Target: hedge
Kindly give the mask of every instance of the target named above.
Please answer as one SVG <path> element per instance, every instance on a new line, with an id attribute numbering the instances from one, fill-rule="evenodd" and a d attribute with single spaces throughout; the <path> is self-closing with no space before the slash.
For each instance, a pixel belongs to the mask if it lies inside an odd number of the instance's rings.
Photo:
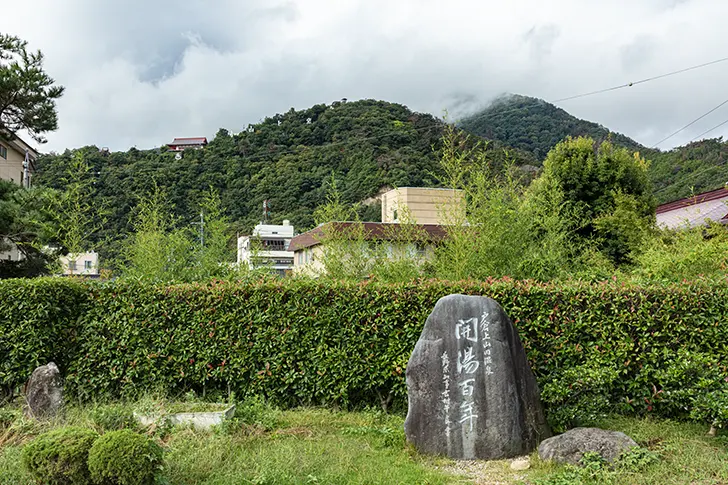
<path id="1" fill-rule="evenodd" d="M 305 404 L 334 404 L 344 406 L 406 402 L 405 366 L 425 320 L 438 298 L 451 293 L 480 294 L 499 300 L 516 325 L 542 389 L 543 401 L 560 423 L 588 415 L 584 408 L 674 416 L 690 414 L 693 394 L 680 395 L 694 378 L 707 393 L 728 375 L 721 363 L 728 354 L 728 328 L 723 323 L 728 312 L 728 287 L 697 282 L 668 286 L 636 286 L 613 283 L 541 283 L 507 280 L 453 283 L 428 280 L 396 285 L 303 282 L 294 280 L 245 284 L 218 282 L 194 285 L 156 286 L 130 282 L 85 283 L 63 280 L 43 279 L 0 281 L 0 383 L 7 388 L 24 383 L 36 365 L 52 359 L 62 368 L 70 393 L 80 399 L 131 396 L 153 391 L 175 394 L 191 390 L 214 398 L 234 391 L 238 396 L 259 395 L 285 406 Z"/>

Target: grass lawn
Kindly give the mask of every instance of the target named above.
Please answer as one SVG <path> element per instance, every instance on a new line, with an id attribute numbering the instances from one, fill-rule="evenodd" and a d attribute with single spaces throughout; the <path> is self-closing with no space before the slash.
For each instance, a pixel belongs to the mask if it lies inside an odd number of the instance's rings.
<path id="1" fill-rule="evenodd" d="M 531 469 L 519 472 L 509 469 L 510 461 L 480 462 L 456 462 L 441 458 L 420 456 L 404 443 L 403 417 L 375 412 L 344 412 L 322 409 L 302 409 L 280 412 L 259 403 L 241 410 L 241 417 L 230 425 L 213 431 L 199 431 L 188 428 L 152 428 L 143 430 L 153 435 L 165 449 L 165 474 L 170 484 L 451 484 L 459 483 L 494 484 L 518 483 L 543 485 L 590 483 L 628 484 L 728 484 L 728 437 L 706 437 L 706 426 L 660 420 L 617 418 L 595 423 L 601 427 L 623 431 L 634 438 L 645 450 L 613 469 L 592 462 L 587 469 L 578 469 L 541 462 L 535 453 L 531 455 Z M 20 460 L 22 447 L 40 433 L 55 426 L 72 424 L 92 427 L 102 432 L 106 426 L 119 424 L 112 419 L 120 408 L 128 413 L 135 406 L 115 405 L 68 409 L 63 420 L 51 423 L 39 424 L 20 417 L 17 408 L 0 408 L 0 485 L 32 483 Z"/>

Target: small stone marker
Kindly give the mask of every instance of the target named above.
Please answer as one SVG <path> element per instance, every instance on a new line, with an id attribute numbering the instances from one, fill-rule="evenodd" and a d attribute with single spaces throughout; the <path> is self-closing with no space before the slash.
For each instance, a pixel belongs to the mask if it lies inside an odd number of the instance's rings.
<path id="1" fill-rule="evenodd" d="M 36 368 L 33 372 L 25 388 L 25 395 L 28 406 L 27 410 L 29 415 L 36 418 L 49 418 L 55 416 L 59 411 L 63 404 L 63 387 L 61 375 L 55 363 L 51 362 L 46 365 Z"/>
<path id="2" fill-rule="evenodd" d="M 607 462 L 612 463 L 621 453 L 639 445 L 623 432 L 602 430 L 598 428 L 574 428 L 562 434 L 550 438 L 542 442 L 538 449 L 539 457 L 543 460 L 551 460 L 561 463 L 566 463 L 574 465 L 580 465 L 580 461 L 585 452 L 598 452 Z"/>
<path id="3" fill-rule="evenodd" d="M 500 459 L 521 456 L 532 452 L 541 440 L 551 436 L 540 402 L 539 391 L 516 330 L 500 305 L 490 298 L 457 294 L 441 298 L 428 318 L 407 366 L 408 414 L 404 425 L 407 440 L 423 453 L 444 455 L 454 459 Z"/>

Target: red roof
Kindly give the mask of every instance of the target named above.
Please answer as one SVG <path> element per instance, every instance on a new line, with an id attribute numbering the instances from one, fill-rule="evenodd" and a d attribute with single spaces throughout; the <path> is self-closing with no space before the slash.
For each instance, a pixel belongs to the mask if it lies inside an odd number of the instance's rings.
<path id="1" fill-rule="evenodd" d="M 187 138 L 175 138 L 173 142 L 167 146 L 191 145 L 204 145 L 208 143 L 206 137 L 189 137 Z"/>
<path id="2" fill-rule="evenodd" d="M 405 230 L 412 228 L 416 237 L 419 232 L 426 241 L 436 242 L 444 239 L 446 235 L 446 227 L 438 224 L 416 224 L 410 227 L 396 223 L 386 223 L 366 222 L 362 223 L 350 222 L 333 222 L 324 224 L 304 233 L 294 237 L 289 244 L 289 251 L 295 251 L 321 244 L 325 229 L 332 227 L 336 231 L 343 232 L 354 227 L 358 224 L 363 225 L 363 235 L 365 240 L 397 240 L 401 237 L 410 238 L 414 235 L 410 232 L 405 233 Z"/>
<path id="3" fill-rule="evenodd" d="M 656 214 L 660 214 L 693 205 L 718 199 L 728 198 L 728 189 L 724 188 L 714 190 L 695 195 L 688 198 L 681 199 L 663 204 L 656 208 Z"/>

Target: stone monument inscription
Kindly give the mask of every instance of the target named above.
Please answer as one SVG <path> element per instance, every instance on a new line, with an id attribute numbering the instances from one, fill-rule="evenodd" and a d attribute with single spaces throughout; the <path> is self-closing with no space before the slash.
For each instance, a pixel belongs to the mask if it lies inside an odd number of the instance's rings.
<path id="1" fill-rule="evenodd" d="M 450 295 L 439 300 L 427 321 L 407 366 L 408 410 L 405 426 L 406 437 L 420 452 L 444 455 L 457 459 L 499 459 L 523 455 L 535 449 L 539 442 L 550 435 L 539 399 L 539 391 L 516 330 L 499 304 L 490 298 L 476 296 Z"/>

